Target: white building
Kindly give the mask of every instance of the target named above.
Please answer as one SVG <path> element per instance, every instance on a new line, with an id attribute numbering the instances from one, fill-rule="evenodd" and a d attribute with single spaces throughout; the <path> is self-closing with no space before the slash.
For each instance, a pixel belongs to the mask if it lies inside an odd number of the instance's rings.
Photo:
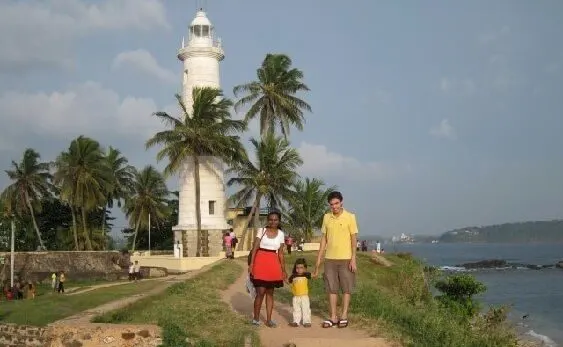
<path id="1" fill-rule="evenodd" d="M 201 8 L 190 25 L 187 39 L 182 39 L 182 45 L 178 52 L 178 57 L 183 63 L 183 70 L 182 97 L 187 110 L 191 114 L 193 105 L 192 92 L 194 87 L 211 87 L 220 88 L 219 62 L 223 60 L 224 54 L 220 40 L 216 39 L 213 26 Z M 223 164 L 215 157 L 199 157 L 200 166 L 201 202 L 201 220 L 203 233 L 202 242 L 204 248 L 208 244 L 210 256 L 216 256 L 222 249 L 222 233 L 231 227 L 226 223 L 226 200 L 223 173 Z M 179 220 L 178 225 L 174 227 L 174 245 L 178 240 L 183 246 L 183 256 L 196 256 L 197 231 L 195 201 L 194 166 L 192 161 L 187 161 L 180 173 L 179 210 Z"/>

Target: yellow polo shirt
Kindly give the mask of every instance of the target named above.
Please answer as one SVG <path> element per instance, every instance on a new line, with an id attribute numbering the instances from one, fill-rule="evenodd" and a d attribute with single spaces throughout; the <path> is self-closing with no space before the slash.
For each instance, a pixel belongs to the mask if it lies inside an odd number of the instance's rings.
<path id="1" fill-rule="evenodd" d="M 340 215 L 336 216 L 331 212 L 325 214 L 323 218 L 323 223 L 321 229 L 323 235 L 326 235 L 327 243 L 325 258 L 338 260 L 351 259 L 352 255 L 351 244 L 351 236 L 358 233 L 358 229 L 355 216 L 353 213 L 343 210 Z"/>

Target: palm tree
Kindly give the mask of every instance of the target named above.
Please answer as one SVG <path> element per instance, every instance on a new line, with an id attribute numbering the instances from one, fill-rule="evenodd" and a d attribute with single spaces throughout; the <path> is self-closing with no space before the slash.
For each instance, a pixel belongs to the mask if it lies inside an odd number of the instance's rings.
<path id="1" fill-rule="evenodd" d="M 322 180 L 315 178 L 306 178 L 303 180 L 297 181 L 294 185 L 292 197 L 288 200 L 289 208 L 284 215 L 285 224 L 297 231 L 306 239 L 310 240 L 314 230 L 321 227 L 323 217 L 327 210 L 327 199 L 329 194 L 337 189 L 336 185 L 324 189 L 325 184 Z"/>
<path id="2" fill-rule="evenodd" d="M 291 68 L 292 62 L 288 55 L 278 54 L 267 54 L 261 66 L 257 71 L 257 81 L 250 82 L 242 85 L 236 86 L 233 91 L 236 97 L 245 93 L 236 103 L 234 109 L 238 112 L 241 107 L 251 104 L 245 116 L 247 122 L 259 116 L 261 137 L 265 139 L 266 133 L 274 133 L 276 125 L 280 127 L 282 135 L 287 139 L 290 125 L 294 125 L 298 130 L 302 130 L 304 121 L 304 111 L 311 111 L 310 104 L 295 96 L 299 91 L 309 91 L 308 87 L 302 82 L 303 72 L 295 68 Z"/>
<path id="3" fill-rule="evenodd" d="M 201 227 L 200 156 L 212 156 L 227 162 L 231 162 L 243 155 L 244 149 L 236 133 L 245 130 L 246 126 L 245 122 L 231 119 L 229 110 L 233 103 L 228 99 L 224 98 L 221 90 L 207 87 L 193 89 L 193 110 L 188 110 L 178 94 L 176 97 L 183 113 L 178 119 L 163 112 L 155 112 L 155 116 L 165 123 L 168 129 L 156 133 L 146 144 L 146 149 L 159 145 L 164 147 L 157 153 L 157 160 L 160 161 L 166 158 L 168 162 L 164 172 L 166 178 L 180 171 L 185 163 L 191 161 L 194 169 L 196 221 L 197 225 L 197 257 L 201 251 Z"/>
<path id="4" fill-rule="evenodd" d="M 135 249 L 138 232 L 140 228 L 148 230 L 149 214 L 152 220 L 158 225 L 163 223 L 170 213 L 168 205 L 168 200 L 169 192 L 166 186 L 164 178 L 154 167 L 148 165 L 139 172 L 135 172 L 132 186 L 131 195 L 125 200 L 124 211 L 129 221 L 130 226 L 135 230 L 132 246 L 132 251 L 136 250 Z"/>
<path id="5" fill-rule="evenodd" d="M 40 155 L 34 150 L 29 148 L 24 151 L 22 160 L 18 163 L 12 160 L 12 169 L 5 171 L 13 183 L 6 188 L 2 194 L 4 202 L 11 204 L 16 214 L 20 216 L 30 215 L 40 248 L 46 250 L 37 222 L 35 213 L 41 211 L 41 199 L 51 195 L 51 180 L 52 176 L 49 171 L 50 165 L 49 163 L 40 162 Z"/>
<path id="6" fill-rule="evenodd" d="M 120 151 L 110 146 L 105 155 L 105 159 L 110 170 L 111 178 L 111 184 L 106 194 L 107 203 L 103 206 L 102 235 L 105 236 L 106 226 L 106 208 L 113 208 L 115 201 L 120 209 L 122 206 L 122 200 L 126 199 L 131 189 L 135 170 L 133 166 L 129 165 L 126 157 L 122 156 Z"/>
<path id="7" fill-rule="evenodd" d="M 79 250 L 78 236 L 76 214 L 78 209 L 81 212 L 84 242 L 87 250 L 92 250 L 92 243 L 88 232 L 87 217 L 88 212 L 106 204 L 106 193 L 111 185 L 112 180 L 111 172 L 99 143 L 92 139 L 84 136 L 80 136 L 71 142 L 68 151 L 61 153 L 55 163 L 56 169 L 54 180 L 58 187 L 61 199 L 70 205 L 72 211 L 74 238 L 76 250 Z"/>
<path id="8" fill-rule="evenodd" d="M 232 166 L 226 173 L 237 175 L 228 181 L 228 186 L 236 185 L 241 186 L 240 190 L 232 195 L 230 199 L 238 206 L 247 206 L 250 201 L 254 200 L 249 216 L 244 225 L 243 232 L 239 246 L 239 250 L 243 248 L 249 223 L 254 215 L 254 228 L 258 226 L 259 210 L 262 199 L 265 198 L 270 208 L 278 208 L 284 200 L 290 199 L 292 195 L 291 187 L 298 177 L 296 170 L 303 162 L 296 149 L 290 147 L 289 142 L 281 137 L 276 137 L 270 133 L 260 142 L 255 139 L 251 139 L 256 159 L 256 164 L 247 157 Z"/>

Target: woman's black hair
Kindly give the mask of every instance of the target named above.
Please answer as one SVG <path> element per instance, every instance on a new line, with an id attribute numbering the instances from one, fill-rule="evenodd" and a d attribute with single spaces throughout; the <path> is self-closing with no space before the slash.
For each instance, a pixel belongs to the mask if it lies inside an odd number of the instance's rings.
<path id="1" fill-rule="evenodd" d="M 299 258 L 298 259 L 297 258 L 293 267 L 292 274 L 296 274 L 297 273 L 296 271 L 297 265 L 304 265 L 305 268 L 307 268 L 306 258 Z"/>

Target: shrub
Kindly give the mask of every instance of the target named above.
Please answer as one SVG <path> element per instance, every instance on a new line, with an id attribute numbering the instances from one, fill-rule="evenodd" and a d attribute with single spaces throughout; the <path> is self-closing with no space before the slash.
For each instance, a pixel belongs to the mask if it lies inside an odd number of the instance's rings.
<path id="1" fill-rule="evenodd" d="M 465 318 L 469 318 L 474 317 L 479 310 L 479 304 L 473 297 L 478 294 L 482 293 L 486 291 L 486 286 L 482 283 L 478 281 L 472 276 L 468 274 L 459 274 L 455 275 L 452 275 L 436 282 L 435 287 L 443 294 L 437 297 L 437 300 L 446 307 Z"/>

